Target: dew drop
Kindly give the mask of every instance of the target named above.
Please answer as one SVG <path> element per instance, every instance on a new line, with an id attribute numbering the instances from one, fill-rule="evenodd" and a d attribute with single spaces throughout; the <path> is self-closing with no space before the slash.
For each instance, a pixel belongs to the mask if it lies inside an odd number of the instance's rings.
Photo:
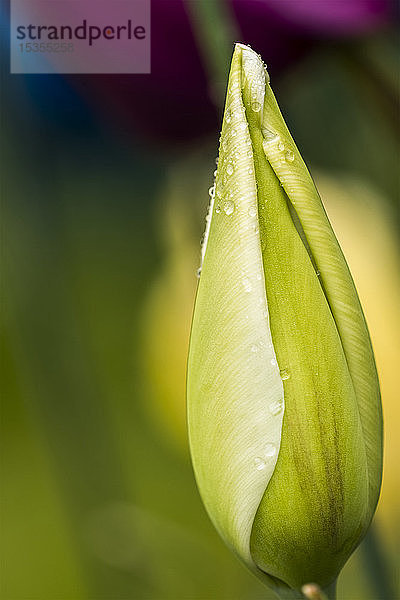
<path id="1" fill-rule="evenodd" d="M 231 115 L 230 111 L 227 111 L 225 117 L 226 122 L 229 124 L 231 121 Z"/>
<path id="2" fill-rule="evenodd" d="M 249 167 L 247 172 L 249 173 L 247 174 L 252 174 L 253 173 L 253 169 L 250 167 Z"/>
<path id="3" fill-rule="evenodd" d="M 290 378 L 290 374 L 288 370 L 286 369 L 282 369 L 280 372 L 280 376 L 282 380 L 288 380 Z"/>
<path id="4" fill-rule="evenodd" d="M 218 215 L 221 211 L 221 209 L 220 205 L 217 205 L 215 209 L 215 211 Z"/>
<path id="5" fill-rule="evenodd" d="M 265 469 L 266 465 L 265 461 L 261 458 L 260 457 L 256 457 L 254 460 L 254 465 L 256 469 L 260 471 L 264 469 Z"/>
<path id="6" fill-rule="evenodd" d="M 256 208 L 254 207 L 250 207 L 248 210 L 248 215 L 251 217 L 255 217 L 257 213 Z"/>
<path id="7" fill-rule="evenodd" d="M 215 185 L 214 185 L 210 187 L 208 192 L 210 197 L 213 198 L 215 193 Z"/>
<path id="8" fill-rule="evenodd" d="M 283 143 L 284 142 L 279 142 L 278 145 L 278 149 L 281 151 L 283 151 L 285 147 Z"/>
<path id="9" fill-rule="evenodd" d="M 276 416 L 282 411 L 283 407 L 283 399 L 273 401 L 269 406 L 269 409 L 270 413 L 274 416 Z"/>
<path id="10" fill-rule="evenodd" d="M 294 154 L 292 150 L 288 150 L 285 155 L 286 161 L 291 162 L 295 161 L 294 160 Z"/>
<path id="11" fill-rule="evenodd" d="M 224 207 L 223 207 L 225 214 L 229 216 L 230 215 L 234 212 L 235 206 L 233 202 L 229 200 L 224 203 Z"/>
<path id="12" fill-rule="evenodd" d="M 269 443 L 265 446 L 265 448 L 264 453 L 266 457 L 273 457 L 276 453 L 276 448 L 273 444 Z"/>
<path id="13" fill-rule="evenodd" d="M 276 141 L 278 135 L 276 132 L 272 131 L 267 128 L 264 128 L 262 131 L 265 141 L 269 143 Z"/>
<path id="14" fill-rule="evenodd" d="M 234 170 L 234 167 L 232 163 L 228 163 L 227 168 L 226 166 L 226 170 L 228 174 L 228 175 L 232 175 Z"/>
<path id="15" fill-rule="evenodd" d="M 251 292 L 252 289 L 252 285 L 250 279 L 246 277 L 245 276 L 242 280 L 242 284 L 246 292 Z"/>
<path id="16" fill-rule="evenodd" d="M 253 111 L 255 112 L 259 112 L 261 110 L 261 106 L 260 102 L 256 101 L 253 101 L 251 105 Z"/>
<path id="17" fill-rule="evenodd" d="M 231 137 L 236 137 L 237 133 L 236 129 L 232 129 L 231 135 L 233 136 Z"/>
<path id="18" fill-rule="evenodd" d="M 199 280 L 202 270 L 202 269 L 203 268 L 199 267 L 196 272 L 196 275 Z"/>

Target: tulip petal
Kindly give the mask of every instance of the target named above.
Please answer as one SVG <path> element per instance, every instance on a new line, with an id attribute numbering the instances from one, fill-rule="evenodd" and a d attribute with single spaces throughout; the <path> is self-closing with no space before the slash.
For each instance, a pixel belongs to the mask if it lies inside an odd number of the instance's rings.
<path id="1" fill-rule="evenodd" d="M 368 466 L 369 491 L 369 502 L 371 518 L 377 504 L 381 482 L 382 462 L 382 414 L 379 384 L 372 347 L 366 323 L 355 286 L 347 264 L 324 209 L 318 192 L 307 168 L 284 121 L 271 88 L 267 86 L 265 97 L 265 118 L 261 129 L 276 132 L 276 139 L 264 141 L 263 148 L 267 159 L 280 182 L 297 214 L 315 267 L 339 334 L 352 380 L 362 426 Z"/>
<path id="2" fill-rule="evenodd" d="M 364 414 L 360 408 L 364 401 L 379 407 L 379 389 L 368 335 L 354 285 L 311 178 L 286 128 L 270 88 L 267 83 L 261 124 L 254 112 L 252 86 L 253 69 L 244 78 L 243 96 L 253 147 L 258 194 L 262 251 L 273 342 L 284 379 L 285 411 L 279 459 L 256 516 L 251 539 L 252 557 L 262 570 L 297 589 L 310 580 L 316 580 L 323 586 L 329 585 L 337 576 L 345 561 L 366 531 L 377 501 L 376 489 L 368 489 L 371 472 L 379 487 L 380 465 L 368 461 Z M 359 398 L 356 384 L 360 363 L 362 376 L 376 382 L 367 396 Z M 375 445 L 373 458 L 380 457 L 379 431 L 379 412 L 371 417 L 371 432 Z M 250 52 L 260 71 L 264 68 L 260 58 L 247 48 L 242 48 L 243 56 Z M 248 60 L 242 60 L 245 71 Z"/>
<path id="3" fill-rule="evenodd" d="M 226 542 L 252 567 L 249 543 L 254 516 L 275 466 L 279 451 L 283 411 L 283 387 L 270 334 L 257 213 L 257 196 L 251 143 L 241 93 L 241 57 L 238 53 L 233 58 L 223 124 L 214 198 L 210 206 L 209 223 L 203 250 L 205 256 L 197 295 L 191 338 L 188 368 L 188 414 L 189 434 L 194 468 L 201 495 L 212 520 Z M 263 102 L 265 81 L 261 82 L 258 101 Z"/>

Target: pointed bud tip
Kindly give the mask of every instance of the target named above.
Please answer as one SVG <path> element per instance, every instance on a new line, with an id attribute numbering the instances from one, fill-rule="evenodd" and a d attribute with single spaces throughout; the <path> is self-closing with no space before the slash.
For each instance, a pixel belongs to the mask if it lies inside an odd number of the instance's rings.
<path id="1" fill-rule="evenodd" d="M 258 113 L 262 121 L 266 84 L 269 84 L 269 76 L 265 65 L 260 55 L 258 54 L 248 46 L 241 43 L 235 43 L 235 52 L 241 53 L 242 75 L 242 87 L 248 89 L 250 105 L 246 107 L 254 112 Z"/>

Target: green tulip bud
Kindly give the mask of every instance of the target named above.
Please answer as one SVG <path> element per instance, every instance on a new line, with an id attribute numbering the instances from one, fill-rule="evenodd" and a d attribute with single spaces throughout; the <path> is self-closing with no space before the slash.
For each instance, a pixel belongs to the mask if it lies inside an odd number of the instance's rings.
<path id="1" fill-rule="evenodd" d="M 235 45 L 228 85 L 216 177 L 211 199 L 202 254 L 203 262 L 194 312 L 188 366 L 188 423 L 192 460 L 200 493 L 213 523 L 232 550 L 281 597 L 302 597 L 300 590 L 306 583 L 316 583 L 330 595 L 343 565 L 366 533 L 378 501 L 382 468 L 382 421 L 379 386 L 370 338 L 354 284 L 311 177 L 284 122 L 269 84 L 267 71 L 259 56 L 245 45 Z"/>

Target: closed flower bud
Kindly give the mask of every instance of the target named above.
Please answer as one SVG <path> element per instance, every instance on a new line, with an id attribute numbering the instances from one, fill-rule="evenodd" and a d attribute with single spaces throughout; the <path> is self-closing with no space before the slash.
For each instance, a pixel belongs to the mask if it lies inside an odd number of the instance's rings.
<path id="1" fill-rule="evenodd" d="M 202 255 L 203 261 L 193 320 L 188 366 L 188 422 L 192 460 L 200 493 L 213 523 L 232 550 L 281 597 L 301 597 L 301 586 L 313 582 L 333 596 L 337 575 L 368 529 L 378 500 L 382 467 L 382 422 L 379 385 L 368 331 L 354 284 L 311 177 L 284 122 L 271 89 L 268 74 L 259 56 L 247 47 L 237 43 L 233 55 L 222 128 L 218 166 L 211 199 Z"/>

